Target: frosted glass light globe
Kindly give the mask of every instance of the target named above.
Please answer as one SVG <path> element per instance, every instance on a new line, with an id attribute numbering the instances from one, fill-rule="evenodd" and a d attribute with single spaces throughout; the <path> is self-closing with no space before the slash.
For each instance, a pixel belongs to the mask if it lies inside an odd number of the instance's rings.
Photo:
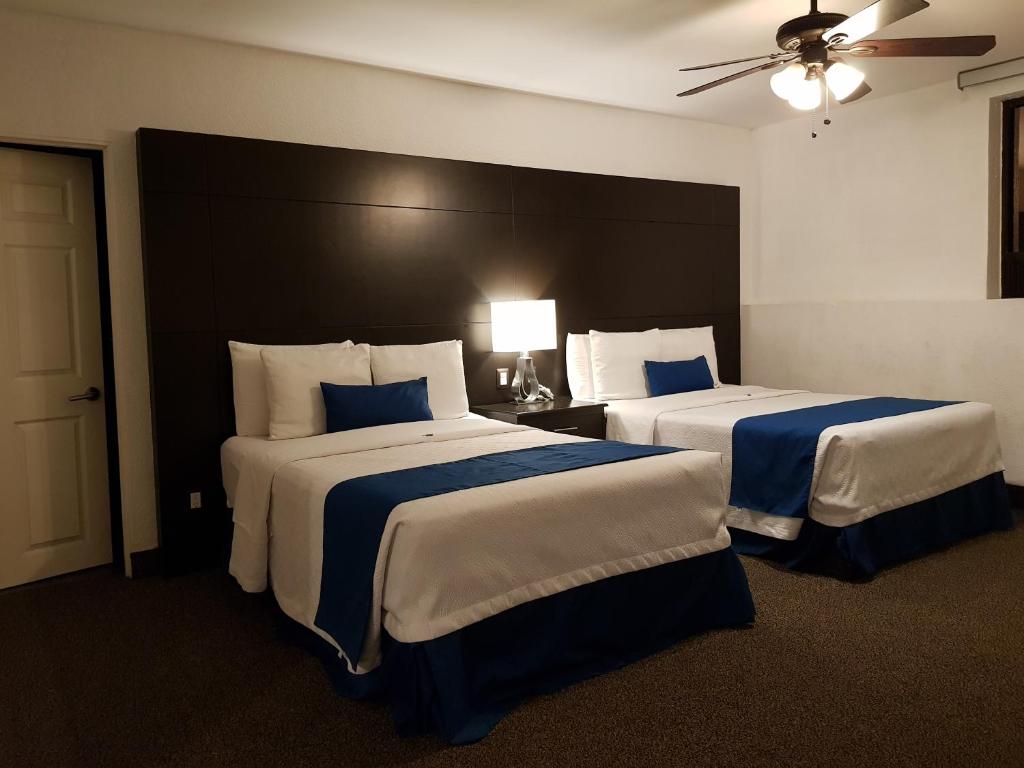
<path id="1" fill-rule="evenodd" d="M 791 106 L 797 109 L 807 111 L 815 109 L 821 104 L 822 98 L 821 85 L 818 79 L 803 80 L 792 93 L 788 100 Z"/>
<path id="2" fill-rule="evenodd" d="M 841 62 L 833 62 L 828 68 L 825 73 L 826 82 L 830 90 L 836 99 L 840 101 L 851 95 L 861 84 L 865 78 L 864 74 L 855 68 Z"/>
<path id="3" fill-rule="evenodd" d="M 799 62 L 795 62 L 790 64 L 770 78 L 770 86 L 775 95 L 785 100 L 789 100 L 794 94 L 800 83 L 805 79 L 806 71 L 803 65 Z"/>

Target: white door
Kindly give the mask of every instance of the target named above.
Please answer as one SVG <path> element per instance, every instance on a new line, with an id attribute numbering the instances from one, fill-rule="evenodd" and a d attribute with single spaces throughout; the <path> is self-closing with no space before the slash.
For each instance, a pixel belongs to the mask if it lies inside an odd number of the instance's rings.
<path id="1" fill-rule="evenodd" d="M 0 589 L 112 561 L 104 406 L 102 398 L 69 400 L 94 386 L 102 394 L 103 380 L 95 223 L 91 166 L 86 158 L 0 148 Z"/>

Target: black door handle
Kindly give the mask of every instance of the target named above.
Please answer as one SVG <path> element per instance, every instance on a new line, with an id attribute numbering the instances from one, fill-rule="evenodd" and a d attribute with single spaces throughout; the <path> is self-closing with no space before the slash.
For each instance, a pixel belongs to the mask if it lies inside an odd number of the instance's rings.
<path id="1" fill-rule="evenodd" d="M 99 389 L 95 387 L 89 387 L 85 392 L 79 395 L 69 396 L 67 399 L 72 402 L 79 401 L 95 401 L 100 399 L 101 393 Z"/>

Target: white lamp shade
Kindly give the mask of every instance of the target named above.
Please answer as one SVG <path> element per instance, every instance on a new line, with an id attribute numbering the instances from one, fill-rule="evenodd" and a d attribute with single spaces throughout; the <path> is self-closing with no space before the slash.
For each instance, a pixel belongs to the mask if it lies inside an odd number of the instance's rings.
<path id="1" fill-rule="evenodd" d="M 513 352 L 555 349 L 557 345 L 555 300 L 532 300 L 528 301 L 491 302 L 492 350 L 496 352 Z"/>

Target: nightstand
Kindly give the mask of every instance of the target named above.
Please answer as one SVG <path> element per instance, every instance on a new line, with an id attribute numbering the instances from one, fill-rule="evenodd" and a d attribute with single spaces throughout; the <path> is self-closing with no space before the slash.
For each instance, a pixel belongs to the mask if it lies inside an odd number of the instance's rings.
<path id="1" fill-rule="evenodd" d="M 521 424 L 545 430 L 583 437 L 605 439 L 605 403 L 574 400 L 568 397 L 556 397 L 553 401 L 519 404 L 515 402 L 473 406 L 469 409 L 474 413 L 489 418 L 515 424 Z"/>

